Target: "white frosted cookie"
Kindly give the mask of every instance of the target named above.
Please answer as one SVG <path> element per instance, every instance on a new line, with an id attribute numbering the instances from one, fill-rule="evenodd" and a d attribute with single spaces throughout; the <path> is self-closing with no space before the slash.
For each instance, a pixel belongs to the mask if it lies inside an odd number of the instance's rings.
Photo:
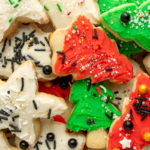
<path id="1" fill-rule="evenodd" d="M 69 0 L 71 1 L 65 0 L 40 0 L 41 2 L 47 10 L 47 12 L 55 28 L 63 28 L 68 26 L 71 22 L 75 20 L 77 16 L 82 15 L 86 16 L 92 23 L 98 25 L 100 22 L 100 14 L 98 4 L 97 5 L 97 0 Z"/>
<path id="2" fill-rule="evenodd" d="M 129 82 L 121 84 L 117 85 L 119 84 L 110 83 L 109 81 L 104 81 L 104 84 L 111 89 L 111 90 L 114 94 L 115 96 L 113 100 L 111 102 L 116 105 L 117 105 L 120 111 L 122 108 L 122 106 L 124 98 L 129 96 L 132 90 L 132 86 L 134 81 L 134 76 Z M 139 71 L 142 70 L 138 63 L 131 59 L 130 60 L 131 64 L 132 62 L 133 68 L 133 72 L 135 76 Z"/>
<path id="3" fill-rule="evenodd" d="M 31 60 L 35 63 L 37 72 L 38 79 L 51 80 L 57 77 L 52 73 L 51 63 L 51 59 L 50 54 L 51 56 L 51 51 L 48 38 L 49 34 L 42 31 L 34 24 L 25 25 L 21 24 L 20 25 L 20 26 L 10 38 L 5 40 L 5 41 L 0 43 L 0 76 L 7 77 L 11 75 L 13 71 L 17 69 L 20 64 L 27 60 Z"/>
<path id="4" fill-rule="evenodd" d="M 52 120 L 50 121 L 46 119 L 41 119 L 42 126 L 41 133 L 41 134 L 36 144 L 33 146 L 26 147 L 26 150 L 83 150 L 83 148 L 85 144 L 85 136 L 81 134 L 71 133 L 68 132 L 65 124 L 60 122 L 57 122 Z M 22 146 L 23 142 L 18 139 L 16 139 L 16 143 L 20 149 Z"/>
<path id="5" fill-rule="evenodd" d="M 0 3 L 0 41 L 5 37 L 9 35 L 13 31 L 16 26 L 16 22 L 18 21 L 25 22 L 36 22 L 42 24 L 48 23 L 49 21 L 49 20 L 46 14 L 44 9 L 40 3 L 39 0 L 1 0 Z"/>
<path id="6" fill-rule="evenodd" d="M 2 84 L 0 84 L 0 129 L 6 129 L 8 128 L 12 134 L 14 134 L 21 139 L 27 141 L 29 144 L 34 145 L 36 141 L 36 135 L 34 125 L 34 120 L 37 118 L 46 118 L 50 119 L 51 116 L 55 116 L 55 115 L 63 113 L 67 108 L 64 99 L 51 95 L 39 92 L 38 91 L 38 87 L 37 78 L 35 70 L 35 66 L 31 61 L 27 61 L 21 65 L 9 78 L 6 82 L 2 82 Z"/>

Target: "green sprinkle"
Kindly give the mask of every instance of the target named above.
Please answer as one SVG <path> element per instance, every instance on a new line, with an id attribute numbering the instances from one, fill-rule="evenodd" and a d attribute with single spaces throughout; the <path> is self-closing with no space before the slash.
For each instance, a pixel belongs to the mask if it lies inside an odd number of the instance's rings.
<path id="1" fill-rule="evenodd" d="M 11 0 L 9 0 L 9 3 L 12 5 L 15 3 Z"/>
<path id="2" fill-rule="evenodd" d="M 49 8 L 48 7 L 44 5 L 44 9 L 47 11 L 49 11 Z"/>
<path id="3" fill-rule="evenodd" d="M 74 30 L 77 30 L 77 27 L 75 26 L 73 26 Z"/>
<path id="4" fill-rule="evenodd" d="M 21 0 L 18 0 L 19 3 Z"/>
<path id="5" fill-rule="evenodd" d="M 19 4 L 15 4 L 14 7 L 15 8 L 19 6 Z"/>
<path id="6" fill-rule="evenodd" d="M 11 22 L 13 18 L 11 17 L 9 20 L 9 24 Z"/>
<path id="7" fill-rule="evenodd" d="M 60 12 L 62 12 L 62 10 L 61 6 L 57 3 L 57 6 Z"/>

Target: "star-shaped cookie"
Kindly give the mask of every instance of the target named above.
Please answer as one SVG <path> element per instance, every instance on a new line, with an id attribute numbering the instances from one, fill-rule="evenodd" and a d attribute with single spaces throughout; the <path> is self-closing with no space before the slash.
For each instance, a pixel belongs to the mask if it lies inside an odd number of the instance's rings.
<path id="1" fill-rule="evenodd" d="M 38 92 L 38 86 L 36 73 L 34 64 L 30 61 L 27 61 L 21 65 L 9 78 L 6 82 L 0 82 L 0 129 L 4 129 L 9 128 L 10 132 L 14 134 L 21 139 L 26 141 L 31 145 L 35 144 L 36 136 L 35 130 L 34 127 L 34 120 L 37 118 L 46 118 L 50 119 L 51 116 L 55 116 L 55 115 L 63 113 L 67 108 L 67 107 L 63 99 L 47 94 Z"/>
<path id="2" fill-rule="evenodd" d="M 20 24 L 18 29 L 16 30 L 12 36 L 4 40 L 5 41 L 0 43 L 0 67 L 1 73 L 0 71 L 0 76 L 7 77 L 9 77 L 12 73 L 12 72 L 18 68 L 20 64 L 27 60 L 31 60 L 35 63 L 36 67 L 37 75 L 38 79 L 51 80 L 57 77 L 52 73 L 50 54 L 51 56 L 51 50 L 49 44 L 49 39 L 48 41 L 49 34 L 42 31 L 34 24 Z"/>
<path id="3" fill-rule="evenodd" d="M 33 21 L 42 24 L 48 23 L 49 20 L 46 14 L 44 9 L 40 3 L 39 0 L 1 0 L 0 3 L 0 41 L 5 37 L 9 35 L 14 29 L 16 27 L 16 23 L 17 21 L 26 22 Z"/>

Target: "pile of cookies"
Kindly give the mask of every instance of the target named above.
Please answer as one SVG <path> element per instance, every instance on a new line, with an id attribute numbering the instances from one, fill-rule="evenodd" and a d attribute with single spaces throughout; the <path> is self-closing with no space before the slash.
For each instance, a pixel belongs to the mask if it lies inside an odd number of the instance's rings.
<path id="1" fill-rule="evenodd" d="M 44 0 L 0 0 L 0 150 L 91 150 L 95 149 L 112 150 L 150 150 L 150 75 L 150 35 L 150 0 Z"/>

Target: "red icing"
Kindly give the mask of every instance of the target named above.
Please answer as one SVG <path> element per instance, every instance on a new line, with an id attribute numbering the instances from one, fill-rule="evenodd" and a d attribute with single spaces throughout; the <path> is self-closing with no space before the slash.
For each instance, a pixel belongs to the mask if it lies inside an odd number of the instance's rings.
<path id="1" fill-rule="evenodd" d="M 44 82 L 39 82 L 39 91 L 42 92 L 49 94 L 51 94 L 55 95 L 59 97 L 61 97 L 65 99 L 67 99 L 69 97 L 70 91 L 70 86 L 66 89 L 61 89 L 59 85 L 60 84 L 52 85 L 52 86 L 47 88 L 44 84 Z"/>
<path id="2" fill-rule="evenodd" d="M 98 87 L 96 87 L 97 92 L 101 95 L 101 89 Z"/>
<path id="3" fill-rule="evenodd" d="M 75 79 L 82 79 L 90 77 L 88 76 L 92 77 L 92 83 L 94 83 L 102 81 L 108 78 L 109 79 L 114 82 L 119 83 L 123 83 L 128 81 L 132 78 L 133 74 L 133 68 L 131 64 L 127 58 L 123 55 L 119 55 L 118 49 L 115 42 L 107 37 L 105 33 L 102 28 L 98 28 L 96 29 L 98 37 L 98 39 L 91 37 L 95 35 L 94 30 L 94 28 L 92 24 L 89 20 L 82 16 L 79 16 L 77 20 L 73 24 L 71 28 L 69 29 L 64 41 L 64 47 L 62 51 L 63 52 L 65 53 L 65 58 L 64 65 L 62 62 L 64 55 L 59 53 L 57 54 L 57 58 L 55 66 L 55 72 L 58 74 L 75 74 Z M 114 70 L 104 70 L 107 68 L 111 68 Z M 73 30 L 76 29 L 78 30 Z"/>
<path id="4" fill-rule="evenodd" d="M 150 142 L 148 142 L 144 141 L 143 136 L 144 133 L 146 132 L 150 132 L 150 115 L 149 113 L 143 121 L 140 119 L 143 117 L 142 114 L 138 114 L 135 109 L 135 105 L 134 107 L 133 104 L 139 102 L 134 98 L 140 96 L 139 94 L 140 94 L 138 90 L 139 85 L 143 84 L 147 85 L 148 89 L 148 91 L 145 95 L 141 95 L 142 98 L 149 98 L 149 100 L 144 100 L 145 104 L 149 107 L 146 107 L 140 106 L 138 111 L 141 111 L 141 108 L 145 108 L 149 110 L 150 110 L 150 77 L 149 77 L 142 72 L 139 72 L 136 76 L 136 87 L 135 91 L 131 93 L 130 97 L 130 101 L 128 105 L 126 105 L 126 109 L 123 115 L 117 120 L 113 126 L 111 131 L 109 134 L 108 149 L 106 150 L 113 150 L 113 148 L 118 148 L 119 150 L 127 150 L 131 149 L 142 150 L 143 147 L 149 144 L 150 144 Z M 132 120 L 130 116 L 130 115 L 128 116 L 130 117 L 126 119 L 131 119 L 131 120 L 133 124 L 134 125 L 132 130 L 128 131 L 125 131 L 124 127 L 123 129 L 123 124 L 127 114 L 130 114 L 130 110 L 131 108 L 132 110 L 133 118 Z M 120 141 L 125 137 L 130 140 L 131 140 L 130 148 L 125 148 L 123 149 L 122 144 L 121 146 Z M 129 133 L 129 135 L 125 135 L 128 133 Z"/>
<path id="5" fill-rule="evenodd" d="M 66 124 L 66 123 L 65 119 L 61 116 L 59 115 L 57 115 L 53 117 L 54 119 L 54 121 L 59 122 Z"/>

